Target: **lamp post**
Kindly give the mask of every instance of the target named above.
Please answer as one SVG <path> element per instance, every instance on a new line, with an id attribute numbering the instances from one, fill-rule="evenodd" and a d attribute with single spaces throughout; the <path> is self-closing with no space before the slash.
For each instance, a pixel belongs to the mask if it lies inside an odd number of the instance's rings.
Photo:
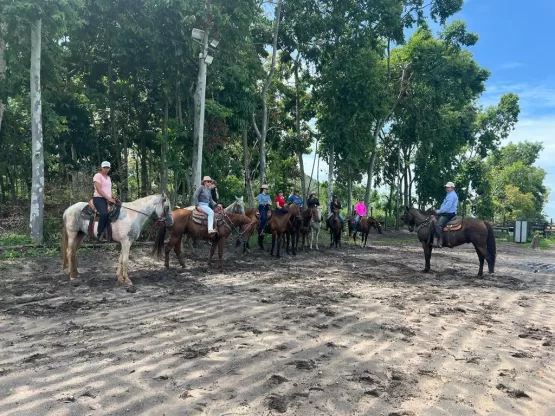
<path id="1" fill-rule="evenodd" d="M 207 71 L 207 65 L 212 64 L 213 58 L 209 53 L 212 49 L 213 52 L 219 43 L 217 40 L 212 40 L 209 44 L 208 31 L 197 29 L 192 29 L 192 36 L 193 40 L 202 46 L 202 50 L 199 54 L 199 67 L 198 78 L 194 98 L 195 109 L 194 126 L 194 137 L 192 165 L 192 188 L 191 198 L 196 190 L 200 185 L 202 170 L 203 138 L 204 134 L 205 104 L 206 79 Z"/>

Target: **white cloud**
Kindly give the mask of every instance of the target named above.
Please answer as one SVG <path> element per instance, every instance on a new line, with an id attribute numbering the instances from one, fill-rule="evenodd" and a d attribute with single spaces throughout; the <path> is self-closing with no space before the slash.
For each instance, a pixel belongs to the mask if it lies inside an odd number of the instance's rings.
<path id="1" fill-rule="evenodd" d="M 523 66 L 524 64 L 520 62 L 507 62 L 501 65 L 501 69 L 511 69 Z"/>

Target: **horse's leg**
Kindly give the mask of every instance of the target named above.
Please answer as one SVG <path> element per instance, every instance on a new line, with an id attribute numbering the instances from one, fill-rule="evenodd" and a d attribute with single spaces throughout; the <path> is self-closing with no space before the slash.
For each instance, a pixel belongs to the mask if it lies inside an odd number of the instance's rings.
<path id="1" fill-rule="evenodd" d="M 479 259 L 479 267 L 478 276 L 482 276 L 483 274 L 483 270 L 484 262 L 485 258 L 483 254 L 479 248 L 476 244 L 473 244 L 474 246 Z M 488 261 L 488 266 L 489 264 L 489 259 Z"/>
<path id="2" fill-rule="evenodd" d="M 292 244 L 290 232 L 286 230 L 285 232 L 286 240 L 286 254 L 290 254 L 290 249 L 289 251 L 290 242 L 292 246 Z M 279 248 L 278 251 L 279 253 Z M 278 256 L 279 258 L 279 255 Z"/>
<path id="3" fill-rule="evenodd" d="M 317 228 L 316 231 L 316 250 L 318 250 L 319 249 L 318 244 L 319 238 L 319 234 L 320 228 Z"/>
<path id="4" fill-rule="evenodd" d="M 276 244 L 276 232 L 274 231 L 272 231 L 272 246 L 270 251 L 270 255 L 273 256 L 275 244 Z"/>
<path id="5" fill-rule="evenodd" d="M 423 250 L 424 250 L 425 264 L 425 269 L 422 271 L 427 274 L 430 270 L 430 263 L 431 255 L 433 247 L 426 242 L 422 242 Z"/>
<path id="6" fill-rule="evenodd" d="M 122 257 L 121 266 L 121 276 L 118 277 L 118 282 L 124 284 L 133 285 L 132 281 L 128 278 L 128 270 L 129 254 L 130 250 L 131 242 L 128 238 L 121 240 L 121 259 Z"/>
<path id="7" fill-rule="evenodd" d="M 222 272 L 223 270 L 223 253 L 226 240 L 225 236 L 224 238 L 220 238 L 218 242 L 218 246 L 219 266 L 219 271 Z"/>
<path id="8" fill-rule="evenodd" d="M 70 280 L 76 279 L 77 275 L 77 268 L 75 264 L 76 255 L 75 254 L 75 244 L 77 233 L 72 231 L 67 230 L 67 246 L 66 250 L 67 262 L 67 268 L 69 275 Z"/>
<path id="9" fill-rule="evenodd" d="M 182 268 L 185 268 L 185 262 L 182 256 L 182 251 L 181 253 L 182 245 L 182 238 L 183 234 L 179 234 L 178 240 L 175 246 L 174 247 L 174 251 L 180 264 Z M 167 255 L 169 261 L 169 252 Z"/>
<path id="10" fill-rule="evenodd" d="M 215 252 L 216 247 L 219 243 L 219 239 L 214 239 L 212 242 L 209 256 L 208 260 L 208 264 L 210 265 L 214 254 Z"/>
<path id="11" fill-rule="evenodd" d="M 280 251 L 283 237 L 283 233 L 278 233 L 277 250 L 277 258 L 280 258 L 281 256 Z"/>
<path id="12" fill-rule="evenodd" d="M 75 237 L 74 239 L 73 248 L 73 252 L 71 260 L 72 264 L 72 272 L 73 272 L 76 277 L 78 272 L 77 270 L 78 266 L 77 258 L 77 254 L 78 250 L 84 239 L 86 235 L 86 234 L 78 232 Z"/>

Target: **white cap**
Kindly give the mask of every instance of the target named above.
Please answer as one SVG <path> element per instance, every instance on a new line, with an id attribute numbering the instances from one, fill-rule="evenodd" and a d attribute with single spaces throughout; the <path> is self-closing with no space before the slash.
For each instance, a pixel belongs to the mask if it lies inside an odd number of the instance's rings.
<path id="1" fill-rule="evenodd" d="M 455 188 L 455 184 L 452 182 L 447 182 L 445 185 L 445 187 L 450 187 Z"/>
<path id="2" fill-rule="evenodd" d="M 101 166 L 102 168 L 106 167 L 110 168 L 111 166 L 110 162 L 106 161 L 103 161 L 101 164 Z"/>

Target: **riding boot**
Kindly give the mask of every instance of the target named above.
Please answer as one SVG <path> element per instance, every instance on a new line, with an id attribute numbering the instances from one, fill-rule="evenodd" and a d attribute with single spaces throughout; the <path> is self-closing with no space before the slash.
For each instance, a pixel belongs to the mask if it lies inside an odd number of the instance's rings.
<path id="1" fill-rule="evenodd" d="M 441 248 L 442 246 L 442 227 L 436 225 L 435 228 L 434 243 L 434 247 L 437 248 Z"/>

